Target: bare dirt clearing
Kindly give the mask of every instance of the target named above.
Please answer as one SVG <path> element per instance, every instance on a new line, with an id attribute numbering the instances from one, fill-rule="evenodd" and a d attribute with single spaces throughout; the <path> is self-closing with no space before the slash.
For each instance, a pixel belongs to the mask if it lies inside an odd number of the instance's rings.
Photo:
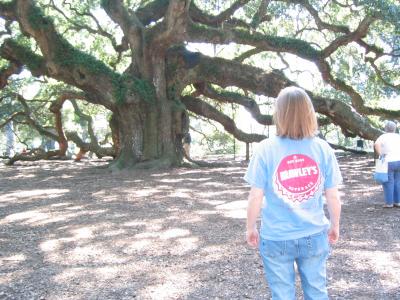
<path id="1" fill-rule="evenodd" d="M 0 166 L 0 299 L 269 299 L 269 292 L 263 278 L 261 261 L 256 251 L 248 248 L 244 240 L 245 211 L 248 188 L 242 178 L 246 164 L 241 162 L 233 162 L 231 167 L 211 169 L 177 169 L 165 171 L 112 174 L 98 167 L 106 165 L 105 161 L 86 161 L 80 163 L 64 162 L 21 163 L 13 167 Z M 381 209 L 383 193 L 380 186 L 372 181 L 372 159 L 354 156 L 346 156 L 339 159 L 345 181 L 341 189 L 343 206 L 341 240 L 333 249 L 328 266 L 330 299 L 400 299 L 400 209 Z"/>

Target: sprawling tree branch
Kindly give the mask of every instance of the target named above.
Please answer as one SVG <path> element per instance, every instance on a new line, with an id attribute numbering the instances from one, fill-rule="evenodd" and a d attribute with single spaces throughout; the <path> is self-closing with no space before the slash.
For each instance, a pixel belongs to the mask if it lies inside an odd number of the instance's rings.
<path id="1" fill-rule="evenodd" d="M 220 58 L 211 58 L 201 54 L 199 65 L 190 72 L 187 72 L 187 77 L 185 82 L 194 84 L 200 82 L 207 82 L 217 84 L 223 87 L 230 86 L 235 86 L 252 92 L 256 94 L 261 94 L 271 97 L 276 97 L 281 89 L 288 86 L 296 84 L 287 79 L 282 73 L 274 72 L 268 73 L 256 67 L 241 64 Z M 374 140 L 383 132 L 371 126 L 368 120 L 360 114 L 355 111 L 352 107 L 344 102 L 334 99 L 324 98 L 307 91 L 313 101 L 316 111 L 326 116 L 332 120 L 334 124 L 340 126 L 346 135 L 352 135 L 357 134 L 365 139 Z M 395 114 L 400 115 L 400 112 L 392 112 Z M 218 65 L 218 68 L 212 67 Z"/>
<path id="2" fill-rule="evenodd" d="M 125 38 L 119 46 L 114 36 L 102 28 L 102 27 L 97 19 L 90 11 L 86 12 L 81 12 L 77 9 L 71 4 L 69 4 L 69 9 L 79 16 L 83 17 L 87 17 L 95 22 L 97 28 L 92 28 L 92 27 L 81 22 L 76 22 L 72 19 L 66 15 L 65 11 L 57 6 L 54 2 L 54 0 L 51 0 L 51 7 L 64 17 L 72 26 L 72 28 L 79 31 L 81 30 L 85 30 L 90 33 L 102 36 L 108 39 L 111 43 L 115 51 L 120 55 L 125 51 L 129 49 L 126 42 L 124 44 Z"/>
<path id="3" fill-rule="evenodd" d="M 330 43 L 328 47 L 325 48 L 322 52 L 322 57 L 326 58 L 327 57 L 329 56 L 334 52 L 340 47 L 348 44 L 351 42 L 360 40 L 366 36 L 368 32 L 370 25 L 376 20 L 370 16 L 366 16 L 360 23 L 357 29 L 353 32 L 351 32 L 345 35 L 341 36 Z"/>
<path id="4" fill-rule="evenodd" d="M 170 0 L 169 3 L 168 8 L 165 14 L 164 20 L 153 30 L 151 34 L 155 38 L 152 38 L 151 45 L 154 52 L 154 47 L 163 54 L 171 45 L 180 44 L 186 39 L 187 35 L 187 25 L 189 18 L 189 14 L 190 0 Z"/>
<path id="5" fill-rule="evenodd" d="M 44 127 L 39 124 L 34 118 L 34 116 L 32 116 L 32 112 L 28 104 L 27 105 L 27 101 L 22 95 L 16 94 L 15 93 L 16 98 L 21 104 L 23 106 L 24 112 L 23 116 L 24 116 L 29 125 L 38 131 L 40 135 L 46 136 L 47 137 L 53 140 L 58 141 L 58 135 L 48 130 Z"/>
<path id="6" fill-rule="evenodd" d="M 63 105 L 66 100 L 68 100 L 72 101 L 72 99 L 81 99 L 86 100 L 86 96 L 82 93 L 78 93 L 73 91 L 64 91 L 58 98 L 57 100 L 52 103 L 50 107 L 50 111 L 54 114 L 55 118 L 55 125 L 56 131 L 58 135 L 58 141 L 61 155 L 65 155 L 66 152 L 68 147 L 68 143 L 64 133 L 62 122 L 62 115 L 61 110 Z"/>
<path id="7" fill-rule="evenodd" d="M 224 23 L 228 24 L 232 26 L 237 26 L 247 28 L 251 27 L 246 23 L 239 19 L 233 18 L 233 14 L 240 8 L 249 2 L 249 0 L 237 0 L 228 8 L 217 15 L 213 16 L 206 14 L 195 5 L 192 3 L 190 7 L 190 16 L 193 21 L 206 25 L 217 27 L 223 27 Z"/>
<path id="8" fill-rule="evenodd" d="M 245 96 L 238 93 L 222 91 L 218 91 L 209 84 L 196 84 L 195 86 L 197 90 L 203 95 L 207 97 L 221 102 L 228 103 L 233 103 L 238 104 L 244 107 L 251 115 L 257 122 L 263 125 L 272 125 L 273 121 L 271 115 L 263 115 L 260 111 L 259 105 L 257 103 L 254 99 Z"/>
<path id="9" fill-rule="evenodd" d="M 66 157 L 60 157 L 58 151 L 46 151 L 40 148 L 36 148 L 24 153 L 17 153 L 6 162 L 6 165 L 10 166 L 14 164 L 15 162 L 20 161 L 34 161 L 50 159 L 66 159 Z"/>
<path id="10" fill-rule="evenodd" d="M 253 46 L 264 51 L 283 52 L 291 53 L 308 60 L 315 61 L 321 57 L 321 52 L 310 46 L 308 42 L 299 39 L 273 36 L 269 35 L 265 35 L 257 32 L 251 32 L 245 29 L 223 28 L 214 28 L 201 25 L 191 22 L 188 27 L 189 39 L 190 42 L 221 44 L 237 43 L 238 44 Z"/>
<path id="11" fill-rule="evenodd" d="M 189 96 L 182 97 L 182 101 L 189 110 L 197 114 L 216 121 L 222 125 L 226 131 L 230 133 L 237 139 L 244 142 L 256 142 L 260 141 L 266 137 L 258 134 L 248 134 L 244 132 L 237 128 L 235 122 L 230 118 L 224 114 L 219 111 L 211 105 L 205 102 L 200 99 Z"/>
<path id="12" fill-rule="evenodd" d="M 115 149 L 112 147 L 102 147 L 97 143 L 93 143 L 92 141 L 89 143 L 84 142 L 79 136 L 76 132 L 69 132 L 67 131 L 66 133 L 67 139 L 75 143 L 80 149 L 80 150 L 77 156 L 76 161 L 80 161 L 84 155 L 86 153 L 90 151 L 96 154 L 97 157 L 101 158 L 107 156 L 115 157 L 116 155 Z"/>
<path id="13" fill-rule="evenodd" d="M 266 14 L 268 7 L 269 3 L 270 5 L 271 0 L 261 0 L 260 3 L 259 7 L 257 11 L 254 15 L 251 22 L 251 26 L 254 28 L 255 28 L 260 24 L 271 19 L 270 17 L 266 15 Z"/>
<path id="14" fill-rule="evenodd" d="M 41 74 L 47 74 L 51 77 L 60 80 L 84 90 L 90 94 L 89 100 L 97 104 L 101 104 L 112 110 L 114 101 L 112 91 L 116 89 L 115 82 L 118 81 L 118 76 L 102 62 L 87 54 L 76 49 L 54 29 L 54 25 L 51 20 L 43 15 L 41 10 L 35 4 L 32 0 L 14 0 L 15 10 L 12 15 L 11 11 L 5 11 L 0 10 L 0 15 L 9 19 L 17 19 L 22 32 L 27 35 L 33 37 L 38 44 L 42 53 L 42 57 L 32 53 L 28 56 L 36 58 L 32 62 L 28 64 L 30 57 L 26 62 L 29 69 L 33 68 L 34 70 L 40 67 Z M 17 61 L 24 60 L 24 57 L 18 56 L 21 52 L 8 51 L 7 55 Z M 7 48 L 24 48 L 14 42 L 8 42 Z M 26 47 L 22 53 L 30 53 Z"/>
<path id="15" fill-rule="evenodd" d="M 144 26 L 134 12 L 129 12 L 126 8 L 121 0 L 112 1 L 106 0 L 108 1 L 102 1 L 102 5 L 105 10 L 112 20 L 120 26 L 129 44 L 131 49 L 132 59 L 134 66 L 139 68 L 142 72 L 146 70 L 144 58 L 145 50 Z"/>
<path id="16" fill-rule="evenodd" d="M 4 122 L 0 123 L 0 130 L 4 127 L 9 123 L 13 121 L 17 120 L 21 117 L 19 116 L 26 117 L 26 113 L 21 111 L 16 112 L 12 113 L 9 117 L 4 120 Z"/>
<path id="17" fill-rule="evenodd" d="M 318 51 L 311 47 L 308 43 L 301 40 L 267 36 L 257 33 L 250 34 L 244 30 L 227 30 L 205 27 L 201 27 L 192 23 L 190 27 L 190 36 L 192 41 L 197 42 L 205 42 L 227 44 L 225 43 L 235 42 L 241 44 L 251 45 L 257 48 L 265 51 L 282 52 L 292 53 L 300 57 L 314 62 L 320 70 L 322 77 L 326 82 L 336 89 L 344 92 L 349 95 L 355 109 L 359 112 L 365 114 L 381 116 L 389 118 L 399 118 L 398 112 L 380 108 L 374 108 L 366 106 L 362 97 L 355 89 L 348 85 L 343 81 L 332 76 L 330 65 L 325 61 L 326 53 L 333 51 L 334 47 L 329 46 L 322 51 Z M 355 32 L 334 41 L 332 45 L 340 46 L 362 38 L 374 18 L 366 17 Z"/>

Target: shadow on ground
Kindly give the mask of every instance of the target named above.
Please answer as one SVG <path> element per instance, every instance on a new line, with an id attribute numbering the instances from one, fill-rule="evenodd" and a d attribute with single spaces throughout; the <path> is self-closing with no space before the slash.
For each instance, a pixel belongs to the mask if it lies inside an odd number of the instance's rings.
<path id="1" fill-rule="evenodd" d="M 230 167 L 211 169 L 181 169 L 153 172 L 147 171 L 113 174 L 99 167 L 106 165 L 105 161 L 86 161 L 80 164 L 65 162 L 26 163 L 10 167 L 0 167 L 0 299 L 240 299 L 269 299 L 270 295 L 262 276 L 262 265 L 257 253 L 244 244 L 244 231 L 247 187 L 242 179 L 246 164 L 235 161 Z M 329 290 L 332 299 L 400 299 L 399 279 L 400 275 L 400 209 L 383 210 L 380 206 L 382 201 L 381 188 L 371 180 L 372 160 L 355 156 L 344 156 L 339 159 L 344 176 L 343 192 L 342 239 L 334 248 L 329 263 Z"/>

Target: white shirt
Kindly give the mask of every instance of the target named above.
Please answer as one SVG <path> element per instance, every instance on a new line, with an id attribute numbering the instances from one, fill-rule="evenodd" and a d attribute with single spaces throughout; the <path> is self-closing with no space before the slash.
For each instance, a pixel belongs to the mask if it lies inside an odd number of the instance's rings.
<path id="1" fill-rule="evenodd" d="M 400 161 L 400 135 L 396 133 L 383 133 L 376 141 L 376 143 L 381 145 L 381 153 L 379 154 L 384 154 L 386 155 L 385 159 L 389 162 L 396 161 Z"/>

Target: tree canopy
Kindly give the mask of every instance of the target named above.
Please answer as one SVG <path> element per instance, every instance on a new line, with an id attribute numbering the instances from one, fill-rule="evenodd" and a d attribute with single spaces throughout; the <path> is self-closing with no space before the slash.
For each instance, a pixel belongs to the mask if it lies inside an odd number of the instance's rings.
<path id="1" fill-rule="evenodd" d="M 33 158 L 64 157 L 70 140 L 84 152 L 91 150 L 100 156 L 111 155 L 115 157 L 112 168 L 177 166 L 183 159 L 182 138 L 189 129 L 189 113 L 216 121 L 238 140 L 249 143 L 261 141 L 266 136 L 242 131 L 221 107 L 227 104 L 244 107 L 259 124 L 272 125 L 272 118 L 257 100 L 261 96 L 273 99 L 283 87 L 294 85 L 302 87 L 308 92 L 320 117 L 320 125 L 334 124 L 347 136 L 373 140 L 380 134 L 379 119 L 399 120 L 400 86 L 400 6 L 396 0 L 198 0 L 112 0 L 63 1 L 59 0 L 15 0 L 0 2 L 0 15 L 2 19 L 1 43 L 0 104 L 0 128 L 11 122 L 34 129 L 37 134 L 58 142 L 59 150 L 33 152 Z M 78 132 L 66 130 L 63 125 L 62 106 L 68 99 L 73 105 L 75 113 L 88 135 L 86 142 Z M 104 147 L 93 130 L 92 117 L 100 109 L 109 114 L 109 134 L 103 133 L 104 142 L 108 139 L 110 146 Z M 211 56 L 201 49 L 212 46 L 225 45 L 228 50 Z M 36 86 L 38 93 L 31 99 L 27 99 L 22 92 L 24 88 Z M 193 45 L 198 45 L 199 51 L 193 51 Z"/>

